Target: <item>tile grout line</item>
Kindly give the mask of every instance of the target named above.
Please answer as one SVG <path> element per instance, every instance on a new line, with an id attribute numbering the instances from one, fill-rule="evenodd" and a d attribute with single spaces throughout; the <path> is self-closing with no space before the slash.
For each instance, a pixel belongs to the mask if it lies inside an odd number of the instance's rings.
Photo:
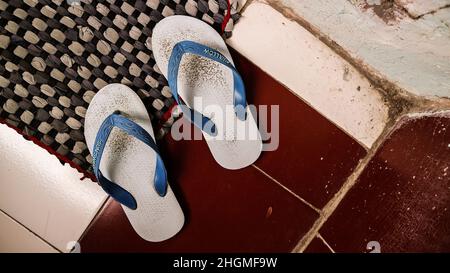
<path id="1" fill-rule="evenodd" d="M 87 233 L 92 226 L 93 226 L 94 222 L 97 218 L 103 211 L 107 204 L 110 199 L 110 197 L 108 194 L 102 204 L 96 212 L 89 223 L 85 229 L 79 237 L 77 241 L 79 244 L 83 238 Z"/>
<path id="2" fill-rule="evenodd" d="M 245 11 L 255 0 L 246 0 L 246 1 L 242 7 L 238 12 L 239 12 L 242 16 Z"/>
<path id="3" fill-rule="evenodd" d="M 290 252 L 295 253 L 304 252 L 304 251 L 315 237 L 320 237 L 328 244 L 320 234 L 319 231 L 323 225 L 334 212 L 340 203 L 345 197 L 346 195 L 356 183 L 359 177 L 376 154 L 382 145 L 390 136 L 394 132 L 401 126 L 402 119 L 410 115 L 425 110 L 420 108 L 413 108 L 399 113 L 396 117 L 392 117 L 385 127 L 385 128 L 380 136 L 369 151 L 366 157 L 360 161 L 358 165 L 341 188 L 329 202 L 325 206 L 322 211 L 322 213 L 305 236 L 297 242 L 297 246 Z"/>
<path id="4" fill-rule="evenodd" d="M 274 78 L 273 78 L 289 92 L 293 95 L 298 99 L 304 103 L 309 107 L 316 112 L 322 117 L 326 119 L 329 122 L 336 127 L 346 135 L 356 142 L 358 144 L 362 146 L 365 151 L 369 151 L 371 147 L 361 141 L 361 140 L 354 136 L 342 126 L 336 122 L 332 120 L 326 116 L 314 106 L 306 99 L 302 97 L 293 90 L 287 86 L 283 83 Z M 265 72 L 261 67 L 260 69 L 266 73 L 270 76 L 269 72 Z"/>
<path id="5" fill-rule="evenodd" d="M 315 211 L 320 215 L 321 215 L 321 210 L 317 208 L 313 205 L 298 195 L 282 184 L 274 178 L 265 172 L 254 164 L 252 164 L 252 166 L 264 175 L 274 182 L 279 186 L 283 188 L 283 189 L 291 194 L 309 207 Z"/>
<path id="6" fill-rule="evenodd" d="M 320 232 L 319 234 L 318 232 L 316 237 L 320 239 L 329 249 L 332 253 L 336 253 L 334 250 L 328 243 L 321 235 Z"/>
<path id="7" fill-rule="evenodd" d="M 245 58 L 252 64 L 273 79 L 279 84 L 287 90 L 287 92 L 294 96 L 314 111 L 318 113 L 320 116 L 324 118 L 333 125 L 335 126 L 346 135 L 356 142 L 358 144 L 362 146 L 365 151 L 371 150 L 370 149 L 372 145 L 373 147 L 373 144 L 370 146 L 364 143 L 359 139 L 358 139 L 354 136 L 342 126 L 336 122 L 327 117 L 307 100 L 298 94 L 292 89 L 269 73 L 269 71 L 256 64 L 254 61 L 245 56 L 233 46 L 227 43 L 227 45 L 243 56 Z M 260 2 L 263 3 L 265 2 Z M 361 73 L 360 74 L 363 76 Z"/>
<path id="8" fill-rule="evenodd" d="M 409 112 L 413 112 L 414 107 L 408 106 L 393 113 L 388 119 L 383 130 L 378 136 L 374 143 L 369 147 L 363 144 L 341 127 L 332 121 L 332 123 L 362 146 L 367 151 L 367 155 L 361 159 L 353 171 L 348 177 L 340 189 L 325 206 L 319 215 L 319 217 L 308 232 L 298 243 L 292 252 L 303 252 L 306 248 L 316 236 L 324 241 L 325 244 L 334 252 L 334 251 L 328 244 L 320 234 L 319 230 L 332 214 L 346 195 L 349 190 L 355 185 L 358 178 L 384 142 L 388 137 L 390 132 L 395 130 L 396 121 Z M 347 54 L 342 48 L 334 46 L 331 40 L 323 36 L 319 30 L 308 24 L 307 21 L 292 16 L 288 13 L 281 11 L 282 7 L 278 6 L 271 0 L 251 0 L 246 4 L 253 3 L 261 3 L 266 4 L 275 9 L 285 17 L 297 23 L 302 27 L 315 36 L 327 46 L 352 66 L 364 77 L 368 79 L 370 83 L 378 89 L 380 88 L 384 90 L 394 89 L 406 97 L 399 100 L 401 102 L 405 99 L 416 101 L 416 97 L 412 97 L 409 93 L 404 94 L 402 89 L 392 83 L 383 81 L 376 77 L 370 72 L 362 68 L 360 64 Z M 254 167 L 292 194 L 311 207 L 310 204 L 282 185 L 263 171 L 254 165 Z M 275 79 L 279 83 L 284 86 L 287 90 L 323 116 L 318 110 L 297 94 L 288 88 L 282 83 Z M 449 104 L 444 101 L 443 103 L 437 102 L 444 107 Z M 393 108 L 391 100 L 389 100 L 388 108 Z M 269 75 L 265 70 L 257 66 Z M 423 110 L 429 110 L 426 106 Z"/>
<path id="9" fill-rule="evenodd" d="M 337 54 L 351 65 L 374 86 L 380 88 L 382 97 L 392 104 L 395 102 L 389 94 L 391 94 L 385 90 L 389 90 L 397 92 L 400 96 L 400 98 L 393 99 L 401 102 L 401 101 L 410 99 L 414 96 L 405 89 L 401 87 L 396 83 L 387 79 L 366 65 L 360 60 L 351 55 L 349 51 L 334 41 L 330 36 L 325 34 L 316 26 L 311 23 L 299 14 L 295 13 L 292 9 L 286 6 L 277 0 L 254 0 L 256 1 L 268 5 L 283 15 L 283 16 L 291 21 L 295 22 L 316 37 Z"/>
<path id="10" fill-rule="evenodd" d="M 42 241 L 48 245 L 52 248 L 56 250 L 57 252 L 62 253 L 59 249 L 49 242 L 36 233 L 26 226 L 13 217 L 2 209 L 0 209 L 0 212 L 7 216 L 10 219 L 17 224 L 22 227 L 29 232 Z"/>
<path id="11" fill-rule="evenodd" d="M 397 119 L 407 113 L 403 113 L 396 118 L 391 119 L 386 125 L 382 133 L 367 154 L 358 164 L 352 173 L 340 189 L 327 204 L 323 207 L 322 212 L 319 217 L 308 232 L 302 237 L 296 245 L 291 252 L 296 253 L 303 252 L 315 237 L 319 234 L 319 230 L 333 213 L 340 203 L 355 184 L 356 184 L 357 180 L 368 164 L 373 158 L 380 147 L 388 137 L 392 131 Z"/>

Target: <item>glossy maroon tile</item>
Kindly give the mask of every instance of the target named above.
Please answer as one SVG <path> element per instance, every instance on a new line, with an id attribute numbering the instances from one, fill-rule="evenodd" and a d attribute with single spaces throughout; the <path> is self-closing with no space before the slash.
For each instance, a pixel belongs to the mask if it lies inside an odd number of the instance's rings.
<path id="1" fill-rule="evenodd" d="M 336 252 L 366 252 L 367 242 L 372 241 L 380 242 L 381 252 L 450 252 L 450 114 L 433 116 L 413 117 L 406 118 L 400 122 L 397 128 L 385 142 L 360 176 L 357 182 L 322 228 L 320 233 Z"/>
<path id="2" fill-rule="evenodd" d="M 322 239 L 315 237 L 308 246 L 305 250 L 304 253 L 332 253 L 332 252 L 328 246 L 322 241 Z"/>
<path id="3" fill-rule="evenodd" d="M 235 63 L 245 82 L 249 104 L 262 105 L 279 105 L 279 146 L 277 150 L 269 152 L 263 152 L 256 165 L 271 176 L 297 194 L 318 208 L 322 208 L 341 187 L 358 163 L 366 154 L 365 149 L 357 142 L 325 118 L 282 85 L 246 59 L 233 51 Z"/>
<path id="4" fill-rule="evenodd" d="M 182 252 L 289 252 L 309 229 L 317 218 L 318 214 L 253 167 L 235 171 L 223 169 L 213 160 L 205 141 L 174 141 L 169 135 L 159 144 L 169 173 L 169 180 L 185 212 L 186 222 L 180 233 L 165 242 L 157 243 L 146 242 L 134 233 L 120 206 L 115 201 L 111 201 L 95 221 L 81 242 L 82 250 L 86 252 L 108 251 Z"/>

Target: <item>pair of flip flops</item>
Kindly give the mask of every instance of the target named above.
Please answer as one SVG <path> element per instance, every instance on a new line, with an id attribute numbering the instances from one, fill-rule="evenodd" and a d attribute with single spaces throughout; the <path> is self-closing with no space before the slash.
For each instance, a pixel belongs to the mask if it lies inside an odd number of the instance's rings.
<path id="1" fill-rule="evenodd" d="M 244 86 L 240 76 L 234 67 L 230 54 L 223 40 L 217 32 L 204 22 L 191 17 L 178 15 L 165 18 L 155 26 L 152 36 L 152 48 L 157 64 L 163 75 L 167 78 L 173 95 L 186 117 L 201 130 L 215 160 L 226 169 L 240 169 L 252 164 L 260 155 L 262 148 L 261 137 L 254 117 L 246 103 Z M 120 202 L 130 222 L 137 234 L 147 241 L 157 242 L 169 239 L 180 231 L 184 223 L 184 214 L 167 180 L 167 173 L 156 144 L 153 130 L 149 116 L 144 105 L 137 94 L 127 86 L 120 84 L 110 84 L 99 91 L 92 100 L 87 111 L 85 121 L 85 137 L 93 159 L 94 172 L 100 185 L 111 197 Z M 201 97 L 202 105 L 215 107 L 200 107 L 193 101 Z"/>

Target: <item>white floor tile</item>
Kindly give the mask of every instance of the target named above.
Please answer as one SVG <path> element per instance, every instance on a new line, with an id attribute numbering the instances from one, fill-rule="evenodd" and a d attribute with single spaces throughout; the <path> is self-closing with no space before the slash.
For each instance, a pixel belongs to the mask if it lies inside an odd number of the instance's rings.
<path id="1" fill-rule="evenodd" d="M 2 212 L 0 210 L 0 253 L 57 253 L 58 251 L 39 238 L 19 224 Z"/>
<path id="2" fill-rule="evenodd" d="M 88 179 L 80 181 L 81 174 L 67 164 L 63 166 L 56 157 L 50 154 L 44 149 L 25 139 L 12 129 L 0 123 L 0 209 L 31 230 L 52 245 L 62 251 L 66 251 L 67 242 L 77 241 L 105 200 L 106 195 L 99 186 Z"/>
<path id="3" fill-rule="evenodd" d="M 405 8 L 411 16 L 415 17 L 415 18 L 432 12 L 437 10 L 443 7 L 450 5 L 450 0 L 397 0 L 397 2 Z"/>
<path id="4" fill-rule="evenodd" d="M 444 8 L 449 1 L 423 0 L 394 1 L 403 2 L 410 12 L 414 9 L 421 17 L 417 19 L 412 18 L 403 12 L 401 7 L 393 12 L 379 4 L 387 1 L 378 1 L 372 0 L 372 6 L 354 4 L 363 0 L 337 0 L 333 1 L 325 0 L 267 0 L 267 2 L 277 5 L 280 10 L 288 10 L 293 18 L 300 18 L 309 24 L 321 34 L 340 46 L 353 58 L 359 62 L 374 76 L 384 80 L 407 92 L 420 96 L 429 97 L 450 97 L 450 28 L 447 22 L 441 18 L 450 15 L 450 8 Z M 420 8 L 426 5 L 426 9 Z"/>
<path id="5" fill-rule="evenodd" d="M 267 4 L 253 2 L 244 10 L 242 18 L 235 26 L 232 37 L 228 40 L 228 44 L 276 79 L 282 83 L 326 117 L 367 147 L 371 147 L 384 128 L 388 115 L 388 107 L 384 104 L 379 92 L 370 85 L 369 81 L 348 63 L 313 35 L 295 22 L 288 19 Z"/>

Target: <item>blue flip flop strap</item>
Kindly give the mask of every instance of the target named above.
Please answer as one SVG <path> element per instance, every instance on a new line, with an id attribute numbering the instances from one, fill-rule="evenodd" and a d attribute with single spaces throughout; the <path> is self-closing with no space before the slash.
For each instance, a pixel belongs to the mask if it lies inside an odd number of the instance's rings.
<path id="1" fill-rule="evenodd" d="M 99 169 L 102 156 L 105 146 L 112 130 L 115 127 L 119 128 L 128 134 L 135 137 L 146 144 L 155 151 L 157 157 L 155 174 L 153 186 L 156 192 L 161 196 L 165 196 L 167 189 L 167 176 L 164 164 L 160 156 L 156 143 L 148 132 L 138 124 L 128 119 L 117 113 L 113 113 L 104 120 L 100 127 L 95 140 L 93 152 L 93 169 L 100 185 L 108 194 L 120 203 L 132 209 L 136 209 L 137 205 L 136 201 L 130 193 L 115 183 L 106 178 Z"/>
<path id="2" fill-rule="evenodd" d="M 233 73 L 234 87 L 234 101 L 235 113 L 240 120 L 246 120 L 246 105 L 245 88 L 241 76 L 229 60 L 221 53 L 209 47 L 192 41 L 181 41 L 174 46 L 169 60 L 168 69 L 168 82 L 173 95 L 178 104 L 180 105 L 183 112 L 189 111 L 190 115 L 186 115 L 194 125 L 211 135 L 216 135 L 215 126 L 211 120 L 200 113 L 186 106 L 183 100 L 178 96 L 177 81 L 180 63 L 183 55 L 189 53 L 204 57 L 215 61 L 231 69 Z M 208 123 L 211 129 L 207 130 L 206 126 Z M 202 118 L 195 118 L 196 116 Z"/>

